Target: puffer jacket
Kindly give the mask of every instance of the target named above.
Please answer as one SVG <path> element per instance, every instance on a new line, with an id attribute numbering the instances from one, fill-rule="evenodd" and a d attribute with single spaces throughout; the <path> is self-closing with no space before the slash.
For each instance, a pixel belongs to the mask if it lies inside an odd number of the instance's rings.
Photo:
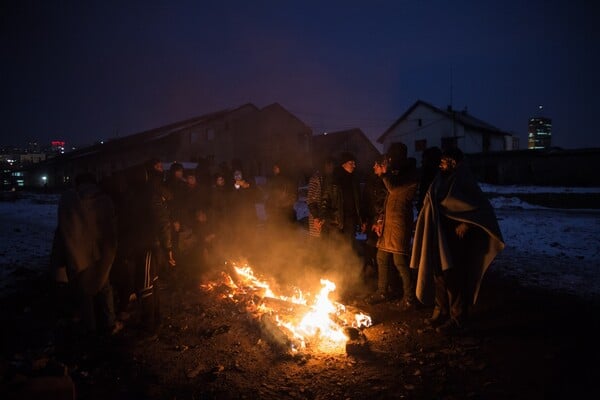
<path id="1" fill-rule="evenodd" d="M 383 230 L 377 244 L 378 249 L 392 253 L 410 255 L 410 252 L 414 214 L 413 210 L 414 206 L 414 201 L 418 184 L 417 173 L 413 170 L 405 172 L 388 174 L 384 176 L 383 181 L 389 191 L 384 204 Z"/>

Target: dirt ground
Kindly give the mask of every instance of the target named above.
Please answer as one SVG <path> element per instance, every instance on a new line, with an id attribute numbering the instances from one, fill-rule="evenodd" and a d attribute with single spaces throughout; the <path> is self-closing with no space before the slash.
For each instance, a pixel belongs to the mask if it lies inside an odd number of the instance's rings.
<path id="1" fill-rule="evenodd" d="M 457 336 L 443 336 L 426 327 L 422 320 L 431 314 L 430 306 L 403 312 L 394 304 L 365 305 L 356 299 L 345 299 L 372 315 L 374 325 L 363 330 L 366 343 L 346 353 L 333 355 L 314 353 L 291 355 L 275 345 L 258 323 L 240 304 L 221 299 L 218 290 L 200 290 L 198 280 L 191 277 L 170 279 L 161 291 L 164 322 L 156 335 L 145 335 L 134 327 L 134 316 L 119 335 L 109 338 L 88 338 L 79 336 L 70 320 L 57 311 L 54 292 L 44 280 L 32 279 L 15 295 L 1 299 L 0 398 L 25 398 L 32 393 L 43 393 L 42 398 L 60 398 L 49 395 L 66 380 L 74 384 L 76 399 L 278 399 L 500 399 L 599 398 L 598 382 L 599 374 L 597 344 L 600 316 L 598 298 L 584 299 L 543 289 L 526 288 L 495 271 L 493 266 L 483 282 L 479 301 L 472 311 L 472 321 L 467 331 Z M 495 263 L 512 263 L 517 255 L 502 254 Z M 557 261 L 539 258 L 528 262 L 543 264 Z M 43 389 L 34 389 L 41 379 Z"/>

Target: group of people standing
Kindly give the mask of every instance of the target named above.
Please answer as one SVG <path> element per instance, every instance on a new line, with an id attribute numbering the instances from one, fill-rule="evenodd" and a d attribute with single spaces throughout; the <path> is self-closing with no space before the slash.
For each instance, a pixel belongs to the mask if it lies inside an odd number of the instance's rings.
<path id="1" fill-rule="evenodd" d="M 281 174 L 281 164 L 276 163 L 265 190 L 260 191 L 252 180 L 245 177 L 240 165 L 222 165 L 218 172 L 212 175 L 199 168 L 186 170 L 182 164 L 175 162 L 164 172 L 162 160 L 154 157 L 138 167 L 98 182 L 93 174 L 85 173 L 76 177 L 74 187 L 64 192 L 59 201 L 57 227 L 54 238 L 51 265 L 58 281 L 67 287 L 72 295 L 69 299 L 85 331 L 113 334 L 122 329 L 124 320 L 128 320 L 133 313 L 141 332 L 154 333 L 161 323 L 160 292 L 166 281 L 176 284 L 193 279 L 197 281 L 204 270 L 222 257 L 243 254 L 252 243 L 258 219 L 254 203 L 265 200 L 269 220 L 274 223 L 289 222 L 296 217 L 292 213 L 297 194 L 297 185 Z"/>
<path id="2" fill-rule="evenodd" d="M 123 321 L 117 318 L 120 311 L 124 315 L 130 303 L 137 299 L 140 324 L 146 332 L 153 332 L 161 322 L 158 283 L 158 268 L 164 259 L 170 266 L 175 266 L 171 216 L 168 209 L 169 194 L 162 183 L 162 165 L 159 159 L 153 159 L 127 176 L 115 176 L 111 181 L 97 182 L 95 175 L 86 172 L 77 176 L 74 187 L 62 193 L 58 207 L 58 222 L 54 237 L 51 259 L 51 267 L 60 282 L 68 289 L 70 305 L 75 316 L 80 318 L 85 333 L 115 334 L 123 328 Z"/>
<path id="3" fill-rule="evenodd" d="M 417 298 L 423 304 L 435 304 L 432 316 L 424 321 L 442 333 L 450 333 L 463 329 L 467 320 L 469 306 L 475 303 L 483 276 L 487 268 L 504 245 L 493 208 L 463 161 L 463 154 L 457 147 L 442 151 L 438 148 L 429 148 L 423 154 L 422 165 L 419 172 L 414 158 L 408 158 L 406 146 L 401 143 L 394 143 L 386 154 L 374 161 L 373 172 L 359 195 L 357 181 L 352 177 L 357 162 L 352 154 L 343 153 L 338 161 L 327 159 L 322 168 L 311 177 L 308 190 L 309 232 L 315 253 L 324 254 L 332 247 L 344 242 L 356 245 L 355 234 L 359 231 L 366 234 L 362 255 L 364 260 L 363 273 L 366 279 L 377 275 L 377 289 L 366 298 L 367 303 L 374 304 L 396 300 L 401 292 L 399 304 L 403 311 L 415 307 Z M 331 241 L 337 236 L 349 240 Z"/>
<path id="4" fill-rule="evenodd" d="M 52 265 L 58 276 L 72 288 L 82 321 L 88 330 L 114 333 L 120 330 L 133 302 L 138 306 L 140 327 L 154 333 L 160 324 L 160 280 L 189 265 L 198 271 L 223 259 L 247 254 L 254 250 L 258 219 L 255 203 L 265 203 L 267 232 L 282 236 L 282 227 L 294 225 L 298 183 L 285 174 L 280 163 L 275 163 L 265 187 L 259 190 L 253 180 L 245 177 L 241 166 L 223 167 L 212 176 L 205 169 L 188 171 L 180 163 L 173 163 L 165 174 L 161 160 L 151 158 L 142 167 L 99 184 L 91 173 L 77 176 L 74 188 L 64 193 L 59 202 L 57 227 L 53 245 Z M 333 252 L 362 255 L 364 277 L 377 276 L 377 289 L 365 300 L 372 304 L 389 301 L 401 295 L 399 304 L 403 311 L 414 307 L 417 301 L 435 305 L 433 315 L 426 321 L 441 332 L 449 332 L 463 327 L 467 319 L 468 306 L 476 301 L 483 274 L 504 245 L 493 209 L 463 161 L 462 152 L 455 147 L 441 152 L 437 147 L 425 150 L 420 171 L 414 159 L 408 158 L 406 146 L 398 142 L 374 163 L 373 174 L 362 188 L 355 174 L 356 157 L 345 151 L 337 159 L 329 158 L 310 176 L 307 193 L 309 250 L 311 263 L 324 266 Z M 363 247 L 356 239 L 357 233 L 367 234 Z"/>

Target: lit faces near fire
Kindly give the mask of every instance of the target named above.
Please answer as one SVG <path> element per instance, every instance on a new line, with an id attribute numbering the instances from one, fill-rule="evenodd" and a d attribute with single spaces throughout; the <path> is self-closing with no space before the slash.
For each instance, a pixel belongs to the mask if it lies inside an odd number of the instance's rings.
<path id="1" fill-rule="evenodd" d="M 356 167 L 356 162 L 351 160 L 342 164 L 343 169 L 347 171 L 349 173 L 353 173 Z"/>
<path id="2" fill-rule="evenodd" d="M 452 158 L 445 156 L 441 158 L 440 162 L 439 167 L 442 172 L 449 172 L 455 169 L 457 164 L 456 160 Z"/>

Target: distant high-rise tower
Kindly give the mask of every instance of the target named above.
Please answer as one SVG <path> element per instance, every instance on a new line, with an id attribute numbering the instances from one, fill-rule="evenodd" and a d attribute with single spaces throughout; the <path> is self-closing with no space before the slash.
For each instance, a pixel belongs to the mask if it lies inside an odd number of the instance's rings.
<path id="1" fill-rule="evenodd" d="M 546 149 L 551 147 L 552 123 L 551 119 L 543 116 L 537 116 L 529 118 L 528 131 L 528 149 Z M 541 113 L 543 107 L 539 105 L 539 109 Z"/>
<path id="2" fill-rule="evenodd" d="M 550 118 L 542 117 L 533 117 L 529 119 L 528 132 L 528 149 L 546 149 L 551 147 L 552 123 Z"/>

